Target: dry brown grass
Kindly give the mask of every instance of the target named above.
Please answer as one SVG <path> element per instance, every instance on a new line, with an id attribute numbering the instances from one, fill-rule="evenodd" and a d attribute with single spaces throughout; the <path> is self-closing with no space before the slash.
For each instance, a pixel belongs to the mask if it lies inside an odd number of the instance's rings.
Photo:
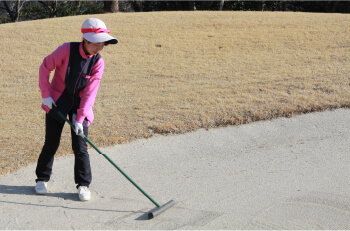
<path id="1" fill-rule="evenodd" d="M 107 64 L 94 109 L 96 118 L 90 130 L 90 138 L 98 147 L 126 142 L 143 137 L 150 137 L 155 134 L 182 133 L 198 129 L 240 124 L 309 112 L 350 106 L 350 88 L 349 84 L 350 64 L 350 14 L 326 14 L 251 12 L 159 12 L 155 13 L 138 13 L 93 15 L 105 21 L 112 33 L 120 39 L 120 45 L 106 47 L 102 54 Z M 64 42 L 81 41 L 80 25 L 88 16 L 77 16 L 0 25 L 0 61 L 1 97 L 0 174 L 11 172 L 36 161 L 44 140 L 44 112 L 40 109 L 41 101 L 38 85 L 38 69 L 44 57 Z M 66 125 L 58 155 L 70 153 L 70 134 Z"/>

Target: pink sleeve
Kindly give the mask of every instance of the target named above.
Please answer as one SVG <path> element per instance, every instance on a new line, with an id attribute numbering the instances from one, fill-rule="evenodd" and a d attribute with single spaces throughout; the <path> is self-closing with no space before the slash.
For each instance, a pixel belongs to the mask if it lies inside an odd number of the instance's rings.
<path id="1" fill-rule="evenodd" d="M 99 86 L 103 74 L 104 68 L 104 61 L 101 57 L 98 61 L 94 66 L 92 70 L 90 79 L 85 87 L 81 92 L 81 98 L 80 107 L 77 111 L 77 115 L 76 120 L 77 122 L 82 123 L 83 122 L 85 117 L 89 115 L 93 114 L 92 109 L 93 105 L 94 105 Z"/>
<path id="2" fill-rule="evenodd" d="M 67 56 L 68 53 L 69 55 L 70 48 L 69 43 L 65 43 L 56 49 L 53 53 L 46 57 L 45 58 L 39 69 L 39 87 L 41 91 L 41 94 L 42 98 L 46 98 L 51 97 L 50 92 L 50 85 L 51 85 L 49 80 L 51 71 L 52 71 L 57 67 L 63 64 L 64 60 Z"/>

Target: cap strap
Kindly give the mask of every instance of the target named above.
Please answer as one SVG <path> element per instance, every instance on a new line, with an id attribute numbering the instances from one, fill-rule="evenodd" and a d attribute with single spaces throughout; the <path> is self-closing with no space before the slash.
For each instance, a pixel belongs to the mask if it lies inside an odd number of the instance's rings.
<path id="1" fill-rule="evenodd" d="M 84 35 L 86 33 L 90 33 L 94 32 L 95 34 L 102 33 L 110 33 L 110 30 L 109 30 L 102 28 L 82 28 L 81 31 Z"/>

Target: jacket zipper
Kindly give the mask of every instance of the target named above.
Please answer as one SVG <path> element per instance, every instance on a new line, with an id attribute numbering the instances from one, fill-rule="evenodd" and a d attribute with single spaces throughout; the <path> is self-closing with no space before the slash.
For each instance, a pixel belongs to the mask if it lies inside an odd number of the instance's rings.
<path id="1" fill-rule="evenodd" d="M 79 81 L 81 77 L 86 65 L 87 65 L 88 62 L 86 62 L 83 67 L 81 71 L 75 84 L 75 86 L 73 92 L 73 96 L 72 105 L 68 111 L 68 112 L 72 110 L 70 109 L 72 109 L 74 105 L 75 93 L 77 85 L 77 84 Z"/>

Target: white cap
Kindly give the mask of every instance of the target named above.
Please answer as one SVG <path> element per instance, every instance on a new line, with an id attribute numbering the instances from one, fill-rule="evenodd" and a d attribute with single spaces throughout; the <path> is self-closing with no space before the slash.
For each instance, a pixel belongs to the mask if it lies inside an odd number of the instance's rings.
<path id="1" fill-rule="evenodd" d="M 105 24 L 102 20 L 95 18 L 87 18 L 83 23 L 81 29 L 84 38 L 88 41 L 93 43 L 97 43 L 106 42 L 109 44 L 117 44 L 118 40 L 108 34 L 110 32 L 107 28 Z"/>

